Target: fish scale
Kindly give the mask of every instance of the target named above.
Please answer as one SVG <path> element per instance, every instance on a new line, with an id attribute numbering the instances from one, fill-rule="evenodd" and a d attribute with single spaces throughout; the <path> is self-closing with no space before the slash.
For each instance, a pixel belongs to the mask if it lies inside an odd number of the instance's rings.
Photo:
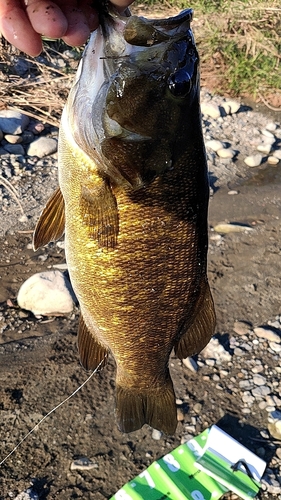
<path id="1" fill-rule="evenodd" d="M 215 314 L 206 274 L 207 260 L 207 213 L 209 193 L 206 158 L 202 135 L 199 99 L 198 57 L 190 30 L 191 12 L 187 10 L 174 18 L 150 21 L 134 16 L 126 18 L 112 17 L 101 22 L 100 31 L 93 35 L 83 57 L 82 64 L 62 117 L 59 142 L 59 189 L 47 204 L 36 227 L 34 241 L 35 248 L 60 236 L 65 228 L 66 255 L 71 281 L 81 307 L 78 337 L 78 348 L 82 365 L 87 369 L 94 369 L 112 353 L 116 363 L 116 418 L 121 431 L 132 432 L 146 423 L 168 434 L 174 433 L 177 424 L 175 396 L 168 366 L 172 348 L 180 359 L 199 352 L 208 342 L 214 332 Z M 110 38 L 119 39 L 127 57 L 118 56 L 110 75 L 105 60 L 110 54 Z M 100 81 L 100 90 L 94 80 L 99 64 L 104 64 L 104 82 Z M 105 39 L 105 58 L 88 64 L 94 53 L 102 54 L 101 42 Z M 142 82 L 142 91 L 136 94 L 136 82 Z M 137 32 L 138 36 L 134 40 L 122 39 Z M 60 229 L 54 222 L 57 206 Z M 147 45 L 145 39 L 146 31 L 150 37 Z M 89 101 L 91 105 L 92 120 L 90 120 Z M 156 65 L 158 56 L 162 62 Z"/>

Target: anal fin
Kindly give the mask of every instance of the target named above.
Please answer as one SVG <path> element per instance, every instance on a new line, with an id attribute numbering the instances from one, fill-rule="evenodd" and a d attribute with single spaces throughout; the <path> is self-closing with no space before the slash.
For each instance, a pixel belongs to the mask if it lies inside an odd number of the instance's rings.
<path id="1" fill-rule="evenodd" d="M 173 435 L 177 426 L 177 415 L 174 390 L 170 376 L 166 384 L 159 389 L 153 387 L 148 391 L 139 392 L 136 388 L 124 387 L 117 385 L 116 392 L 116 413 L 117 423 L 120 431 L 128 433 L 140 429 L 145 423 L 156 429 L 168 435 Z"/>
<path id="2" fill-rule="evenodd" d="M 87 370 L 95 370 L 102 362 L 102 366 L 105 364 L 108 352 L 107 348 L 106 348 L 98 342 L 93 333 L 90 332 L 84 321 L 82 314 L 80 314 L 78 330 L 78 350 L 82 366 Z"/>
<path id="3" fill-rule="evenodd" d="M 174 348 L 176 356 L 180 359 L 184 359 L 189 356 L 197 354 L 207 345 L 214 333 L 216 320 L 214 305 L 209 285 L 207 281 L 205 281 L 202 286 L 200 294 L 196 304 L 193 322 L 185 332 L 184 324 L 181 329 L 182 334 L 180 339 Z"/>
<path id="4" fill-rule="evenodd" d="M 65 226 L 65 209 L 64 200 L 60 188 L 57 189 L 48 201 L 40 216 L 34 231 L 33 238 L 33 246 L 34 250 L 46 245 L 51 241 L 55 241 L 61 238 L 64 232 Z"/>

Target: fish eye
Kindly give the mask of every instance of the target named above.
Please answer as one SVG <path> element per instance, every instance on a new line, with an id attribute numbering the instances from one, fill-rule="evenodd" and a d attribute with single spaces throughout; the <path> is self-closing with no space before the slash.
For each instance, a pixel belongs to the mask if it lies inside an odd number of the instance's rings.
<path id="1" fill-rule="evenodd" d="M 191 77 L 189 73 L 183 69 L 180 69 L 170 76 L 168 80 L 168 87 L 171 93 L 176 97 L 184 97 L 190 93 L 192 86 L 192 81 Z"/>

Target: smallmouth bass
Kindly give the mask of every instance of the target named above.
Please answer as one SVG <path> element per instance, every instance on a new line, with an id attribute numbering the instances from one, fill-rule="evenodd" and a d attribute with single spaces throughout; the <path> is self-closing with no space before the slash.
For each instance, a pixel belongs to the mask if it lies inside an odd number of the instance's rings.
<path id="1" fill-rule="evenodd" d="M 131 432 L 147 424 L 168 434 L 173 434 L 177 426 L 175 396 L 168 365 L 172 348 L 180 359 L 200 352 L 210 340 L 215 328 L 215 312 L 207 278 L 207 216 L 209 192 L 206 158 L 202 133 L 199 99 L 199 60 L 190 25 L 193 11 L 185 10 L 177 16 L 168 19 L 150 20 L 133 16 L 122 17 L 113 13 L 101 19 L 100 27 L 93 33 L 83 55 L 75 81 L 62 115 L 59 140 L 59 188 L 48 202 L 37 224 L 34 235 L 34 249 L 61 237 L 65 231 L 66 256 L 71 280 L 81 308 L 78 336 L 78 347 L 81 363 L 86 369 L 93 370 L 112 353 L 116 363 L 116 416 L 120 431 Z"/>

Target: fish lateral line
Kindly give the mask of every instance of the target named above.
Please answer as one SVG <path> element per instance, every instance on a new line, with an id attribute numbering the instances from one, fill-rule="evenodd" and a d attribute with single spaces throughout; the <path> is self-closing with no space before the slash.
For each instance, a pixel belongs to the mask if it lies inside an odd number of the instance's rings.
<path id="1" fill-rule="evenodd" d="M 68 396 L 51 410 L 45 415 L 39 421 L 18 443 L 8 454 L 5 458 L 0 461 L 0 466 L 2 466 L 16 451 L 27 438 L 37 430 L 40 425 L 53 413 L 60 407 L 72 398 L 79 390 L 83 388 L 83 386 L 87 384 L 93 376 L 98 370 L 101 366 L 103 364 L 104 360 L 102 360 L 92 373 L 88 376 L 86 380 Z"/>

